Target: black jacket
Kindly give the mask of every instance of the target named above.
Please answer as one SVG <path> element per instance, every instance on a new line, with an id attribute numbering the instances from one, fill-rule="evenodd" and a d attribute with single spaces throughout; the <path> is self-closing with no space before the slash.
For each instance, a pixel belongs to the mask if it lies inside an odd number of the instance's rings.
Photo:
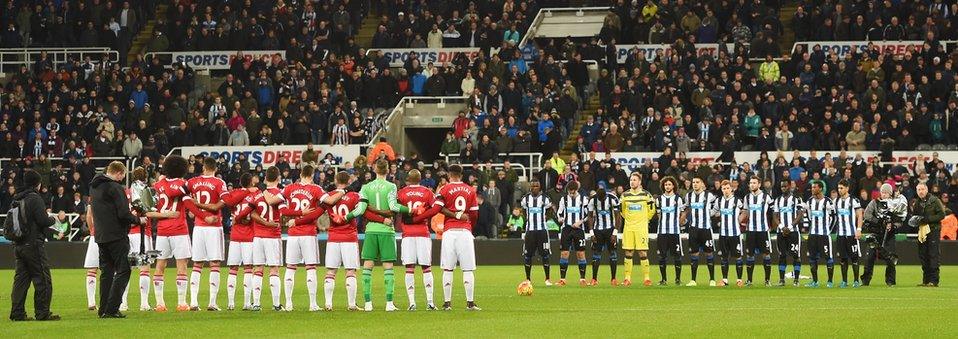
<path id="1" fill-rule="evenodd" d="M 106 243 L 122 239 L 127 239 L 131 224 L 138 223 L 138 218 L 132 214 L 124 187 L 119 183 L 104 175 L 99 174 L 91 182 L 91 207 L 93 215 L 96 243 Z"/>
<path id="2" fill-rule="evenodd" d="M 45 239 L 45 230 L 55 223 L 55 220 L 47 214 L 45 201 L 37 192 L 35 188 L 21 188 L 14 196 L 14 200 L 20 200 L 23 207 L 23 217 L 26 222 L 23 228 L 24 234 L 24 239 L 21 243 L 25 244 Z"/>

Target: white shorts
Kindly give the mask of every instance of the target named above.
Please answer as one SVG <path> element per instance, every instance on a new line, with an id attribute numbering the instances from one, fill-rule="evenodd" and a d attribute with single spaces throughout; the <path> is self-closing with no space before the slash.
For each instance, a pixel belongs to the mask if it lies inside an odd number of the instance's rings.
<path id="1" fill-rule="evenodd" d="M 401 257 L 403 265 L 412 265 L 431 266 L 432 252 L 432 240 L 428 237 L 404 237 L 401 241 Z"/>
<path id="2" fill-rule="evenodd" d="M 254 237 L 253 242 L 253 265 L 276 267 L 282 266 L 282 240 L 279 238 L 266 238 Z"/>
<path id="3" fill-rule="evenodd" d="M 189 235 L 178 235 L 176 236 L 157 236 L 155 245 L 157 250 L 160 252 L 158 259 L 168 259 L 172 258 L 179 259 L 187 259 L 191 258 L 191 244 Z"/>
<path id="4" fill-rule="evenodd" d="M 233 266 L 252 265 L 253 263 L 252 257 L 253 249 L 253 242 L 245 242 L 229 241 L 229 249 L 227 263 L 228 266 Z"/>
<path id="5" fill-rule="evenodd" d="M 330 269 L 335 269 L 342 266 L 346 269 L 357 269 L 360 267 L 359 252 L 359 245 L 355 242 L 328 242 L 326 248 L 326 267 Z"/>
<path id="6" fill-rule="evenodd" d="M 224 257 L 224 233 L 222 227 L 194 227 L 193 233 L 192 250 L 192 259 L 194 262 L 217 261 L 222 261 Z"/>
<path id="7" fill-rule="evenodd" d="M 444 270 L 453 270 L 457 265 L 464 271 L 472 271 L 476 269 L 475 252 L 474 238 L 472 234 L 469 230 L 461 229 L 452 229 L 443 233 L 443 238 L 441 244 L 441 268 Z"/>
<path id="8" fill-rule="evenodd" d="M 128 234 L 129 241 L 130 245 L 130 254 L 136 253 L 140 253 L 140 234 Z M 144 236 L 145 243 L 144 247 L 146 251 L 150 251 L 154 249 L 152 238 L 149 236 Z"/>
<path id="9" fill-rule="evenodd" d="M 320 264 L 320 258 L 319 254 L 318 241 L 315 236 L 291 236 L 287 238 L 286 247 L 286 255 L 285 260 L 287 265 L 296 265 L 300 264 L 311 265 L 316 265 Z"/>
<path id="10" fill-rule="evenodd" d="M 84 268 L 99 268 L 99 248 L 93 236 L 90 236 L 84 262 Z"/>

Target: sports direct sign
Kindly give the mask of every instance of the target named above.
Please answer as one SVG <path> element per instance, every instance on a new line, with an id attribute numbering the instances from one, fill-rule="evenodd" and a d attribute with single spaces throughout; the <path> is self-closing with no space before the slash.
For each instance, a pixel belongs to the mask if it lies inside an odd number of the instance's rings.
<path id="1" fill-rule="evenodd" d="M 426 48 L 424 49 L 385 49 L 371 50 L 367 53 L 374 51 L 381 51 L 389 63 L 389 67 L 402 67 L 405 61 L 409 59 L 409 55 L 414 52 L 418 54 L 418 58 L 423 66 L 431 62 L 438 66 L 452 62 L 457 57 L 461 54 L 465 54 L 468 59 L 472 60 L 479 56 L 480 48 L 452 48 L 430 49 Z"/>
<path id="2" fill-rule="evenodd" d="M 194 69 L 223 70 L 229 69 L 232 61 L 237 57 L 237 53 L 242 53 L 242 57 L 248 61 L 257 60 L 264 56 L 268 57 L 271 63 L 277 63 L 285 59 L 287 53 L 282 50 L 266 50 L 262 51 L 206 51 L 184 52 L 175 52 L 169 53 L 172 59 L 171 63 L 175 63 L 180 62 Z M 158 56 L 166 53 L 154 53 Z"/>
<path id="3" fill-rule="evenodd" d="M 938 153 L 938 158 L 944 162 L 946 168 L 952 173 L 958 166 L 958 151 L 893 151 L 891 163 L 909 166 L 913 162 L 931 160 L 934 153 Z M 659 152 L 617 152 L 611 154 L 611 158 L 630 171 L 635 171 L 646 161 L 656 161 L 662 153 Z M 690 152 L 686 154 L 686 158 L 693 162 L 703 162 L 711 164 L 717 163 L 721 152 Z M 734 160 L 739 164 L 748 163 L 753 166 L 759 161 L 761 152 L 755 151 L 741 151 L 735 153 Z M 854 159 L 859 153 L 867 161 L 874 159 L 880 160 L 880 153 L 875 151 L 852 152 L 847 150 L 846 154 L 849 159 Z M 835 158 L 839 155 L 841 151 L 817 151 L 817 155 L 821 160 L 827 152 Z M 792 160 L 793 152 L 786 150 L 783 154 L 787 162 Z M 777 152 L 768 152 L 769 157 L 773 162 L 777 156 Z M 799 153 L 801 157 L 808 158 L 810 154 L 804 151 Z M 597 158 L 603 158 L 597 154 Z"/>
<path id="4" fill-rule="evenodd" d="M 877 48 L 881 54 L 888 52 L 894 55 L 901 55 L 906 53 L 910 48 L 917 53 L 923 49 L 924 41 L 808 41 L 806 42 L 796 42 L 793 46 L 792 52 L 794 53 L 799 45 L 803 45 L 806 52 L 811 50 L 816 46 L 821 46 L 823 52 L 827 55 L 834 51 L 840 58 L 850 53 L 865 53 Z"/>
<path id="5" fill-rule="evenodd" d="M 636 45 L 616 45 L 617 51 L 617 62 L 621 64 L 625 63 L 629 56 L 634 53 L 643 52 L 647 61 L 653 61 L 661 51 L 664 54 L 670 54 L 672 51 L 672 46 L 669 44 L 638 44 Z M 700 44 L 695 44 L 696 54 L 700 56 L 703 55 L 712 55 L 717 56 L 719 51 L 719 44 L 713 43 L 698 43 Z M 728 53 L 732 53 L 731 49 Z"/>
<path id="6" fill-rule="evenodd" d="M 281 159 L 285 159 L 288 163 L 295 164 L 300 162 L 307 145 L 284 145 L 280 146 L 219 146 L 215 147 L 203 146 L 181 147 L 181 155 L 185 158 L 199 155 L 217 158 L 225 156 L 228 163 L 232 164 L 240 159 L 243 154 L 251 166 L 262 165 L 266 167 L 273 165 Z M 360 145 L 314 145 L 313 149 L 317 152 L 320 160 L 332 153 L 338 163 L 351 162 L 361 154 Z"/>

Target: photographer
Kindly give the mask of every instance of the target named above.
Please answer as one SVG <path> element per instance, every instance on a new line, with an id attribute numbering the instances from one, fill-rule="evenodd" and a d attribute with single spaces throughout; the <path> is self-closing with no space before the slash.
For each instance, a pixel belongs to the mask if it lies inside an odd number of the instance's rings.
<path id="1" fill-rule="evenodd" d="M 130 243 L 127 235 L 130 231 L 131 224 L 138 224 L 140 219 L 132 214 L 129 201 L 125 192 L 125 188 L 121 183 L 126 175 L 126 167 L 123 163 L 114 161 L 106 168 L 106 173 L 98 175 L 91 182 L 91 210 L 93 224 L 96 229 L 96 241 L 100 249 L 101 279 L 100 294 L 101 296 L 99 318 L 126 318 L 119 311 L 122 295 L 129 281 L 131 271 L 131 267 L 128 256 L 130 252 Z"/>
<path id="2" fill-rule="evenodd" d="M 896 282 L 896 269 L 897 259 L 895 239 L 896 228 L 901 225 L 907 213 L 907 202 L 904 196 L 895 193 L 892 185 L 886 183 L 880 187 L 880 199 L 873 200 L 869 203 L 864 212 L 865 226 L 863 232 L 863 240 L 865 248 L 865 265 L 862 277 L 863 286 L 868 286 L 873 276 L 875 261 L 880 257 L 886 262 L 885 283 L 889 286 L 894 286 Z"/>
<path id="3" fill-rule="evenodd" d="M 922 283 L 918 286 L 937 287 L 939 283 L 940 251 L 939 246 L 940 240 L 941 220 L 947 215 L 946 209 L 940 200 L 930 193 L 926 184 L 921 183 L 916 186 L 917 197 L 912 201 L 910 211 L 912 216 L 909 220 L 908 225 L 918 228 L 919 252 L 919 258 L 921 262 L 923 274 Z"/>
<path id="4" fill-rule="evenodd" d="M 34 304 L 36 320 L 41 321 L 60 320 L 60 316 L 50 313 L 50 308 L 52 293 L 52 280 L 44 243 L 46 235 L 46 229 L 55 222 L 46 212 L 44 199 L 38 194 L 41 184 L 41 176 L 35 171 L 29 170 L 24 172 L 23 179 L 23 186 L 19 188 L 13 198 L 18 205 L 22 236 L 15 244 L 16 269 L 11 296 L 12 304 L 10 319 L 14 321 L 33 320 L 26 315 L 25 304 L 28 290 L 32 281 L 34 287 Z M 8 220 L 8 224 L 13 222 Z"/>

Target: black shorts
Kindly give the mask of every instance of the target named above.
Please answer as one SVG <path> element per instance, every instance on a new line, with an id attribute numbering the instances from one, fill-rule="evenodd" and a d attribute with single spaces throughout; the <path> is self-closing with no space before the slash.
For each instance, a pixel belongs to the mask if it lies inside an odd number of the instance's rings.
<path id="1" fill-rule="evenodd" d="M 725 257 L 740 258 L 742 255 L 742 243 L 741 236 L 720 236 L 718 240 L 718 255 L 721 257 Z"/>
<path id="2" fill-rule="evenodd" d="M 607 229 L 605 230 L 593 230 L 594 238 L 592 242 L 592 249 L 594 253 L 601 253 L 604 249 L 610 253 L 614 253 L 617 249 L 617 240 L 613 238 L 613 229 Z"/>
<path id="3" fill-rule="evenodd" d="M 767 254 L 771 254 L 771 245 L 768 232 L 766 231 L 749 231 L 746 233 L 746 237 L 745 244 L 746 242 L 745 252 L 746 256 L 752 256 L 757 253 Z"/>
<path id="4" fill-rule="evenodd" d="M 782 255 L 789 255 L 795 258 L 800 258 L 801 254 L 801 234 L 795 231 L 791 231 L 793 232 L 789 232 L 787 236 L 780 232 L 778 233 L 777 244 L 778 252 Z"/>
<path id="5" fill-rule="evenodd" d="M 808 255 L 809 259 L 832 259 L 832 250 L 831 237 L 826 235 L 808 235 Z"/>
<path id="6" fill-rule="evenodd" d="M 838 236 L 836 242 L 838 254 L 840 258 L 845 259 L 858 260 L 861 256 L 861 249 L 859 240 L 852 236 Z"/>
<path id="7" fill-rule="evenodd" d="M 583 228 L 574 228 L 570 226 L 565 226 L 561 229 L 560 238 L 560 251 L 585 251 L 585 233 Z"/>
<path id="8" fill-rule="evenodd" d="M 689 228 L 689 249 L 691 253 L 697 253 L 701 251 L 708 253 L 713 253 L 715 248 L 714 244 L 713 233 L 711 229 Z"/>
<path id="9" fill-rule="evenodd" d="M 550 240 L 548 231 L 544 230 L 540 230 L 536 231 L 526 231 L 525 236 L 523 250 L 525 256 L 533 256 L 537 253 L 543 256 L 547 256 L 551 254 L 550 245 Z"/>
<path id="10" fill-rule="evenodd" d="M 665 258 L 671 255 L 672 258 L 677 259 L 682 257 L 682 245 L 680 235 L 676 234 L 659 234 L 656 241 L 657 248 L 657 252 L 660 258 Z"/>

